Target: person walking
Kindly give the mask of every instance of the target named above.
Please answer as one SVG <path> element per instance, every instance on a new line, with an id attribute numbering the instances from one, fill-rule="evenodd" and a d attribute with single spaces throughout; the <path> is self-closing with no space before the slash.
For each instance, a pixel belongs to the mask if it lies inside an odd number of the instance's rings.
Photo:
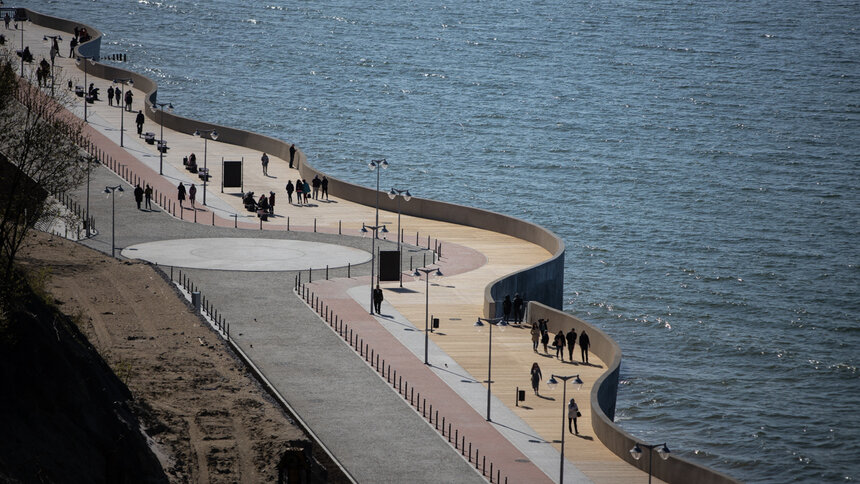
<path id="1" fill-rule="evenodd" d="M 546 354 L 548 354 L 549 332 L 545 330 L 541 332 L 541 342 L 543 346 L 544 352 Z"/>
<path id="2" fill-rule="evenodd" d="M 135 120 L 137 127 L 137 132 L 140 138 L 142 135 L 142 131 L 145 120 L 145 116 L 140 109 Z"/>
<path id="3" fill-rule="evenodd" d="M 145 189 L 144 192 L 145 202 L 145 206 L 147 210 L 151 210 L 152 209 L 151 205 L 151 201 L 153 194 L 153 190 L 151 186 L 147 184 Z"/>
<path id="4" fill-rule="evenodd" d="M 584 330 L 580 333 L 579 343 L 581 350 L 582 362 L 588 364 L 588 349 L 590 346 L 590 341 L 588 336 Z"/>
<path id="5" fill-rule="evenodd" d="M 303 192 L 304 200 L 305 204 L 308 204 L 308 201 L 311 193 L 311 189 L 309 184 L 308 183 L 305 178 L 305 180 L 303 180 Z"/>
<path id="6" fill-rule="evenodd" d="M 563 363 L 563 358 L 564 348 L 566 343 L 565 336 L 563 331 L 559 330 L 557 334 L 555 335 L 554 340 L 554 345 L 556 349 L 556 358 L 560 358 Z"/>
<path id="7" fill-rule="evenodd" d="M 132 110 L 133 96 L 131 89 L 130 89 L 125 92 L 125 109 L 130 112 Z"/>
<path id="8" fill-rule="evenodd" d="M 531 383 L 533 389 L 535 393 L 535 395 L 539 395 L 539 384 L 542 377 L 542 373 L 540 368 L 537 362 L 534 362 L 532 366 L 530 371 Z"/>
<path id="9" fill-rule="evenodd" d="M 74 53 L 74 49 L 78 46 L 78 41 L 76 37 L 72 37 L 70 41 L 70 51 L 69 58 L 73 57 Z"/>
<path id="10" fill-rule="evenodd" d="M 275 193 L 272 191 L 270 191 L 269 200 L 269 214 L 273 215 L 274 213 L 275 199 Z"/>
<path id="11" fill-rule="evenodd" d="M 533 350 L 536 354 L 539 351 L 537 350 L 540 338 L 540 331 L 537 326 L 538 325 L 532 325 L 532 327 L 530 333 L 532 338 L 533 346 Z"/>
<path id="12" fill-rule="evenodd" d="M 289 164 L 289 168 L 293 168 L 294 166 L 294 160 L 296 151 L 295 144 L 291 144 L 291 146 L 289 149 L 290 157 Z"/>
<path id="13" fill-rule="evenodd" d="M 292 195 L 294 191 L 294 187 L 291 180 L 290 182 L 288 179 L 288 182 L 285 188 L 287 193 L 288 199 L 288 203 L 291 204 L 293 203 Z"/>
<path id="14" fill-rule="evenodd" d="M 180 205 L 181 210 L 183 207 L 183 203 L 186 198 L 186 191 L 185 187 L 181 181 L 178 186 L 178 193 L 177 197 Z"/>
<path id="15" fill-rule="evenodd" d="M 575 330 L 572 327 L 566 335 L 567 344 L 568 348 L 569 356 L 569 361 L 573 362 L 573 353 L 577 337 Z"/>
<path id="16" fill-rule="evenodd" d="M 542 332 L 547 332 L 548 330 L 547 326 L 548 320 L 544 319 L 539 319 L 538 322 L 539 326 L 539 330 Z"/>
<path id="17" fill-rule="evenodd" d="M 523 300 L 517 292 L 513 301 L 514 319 L 517 324 L 521 323 L 524 315 L 524 304 Z"/>
<path id="18" fill-rule="evenodd" d="M 321 179 L 320 181 L 319 175 L 315 175 L 311 182 L 313 191 L 312 198 L 315 200 L 319 199 L 318 198 L 319 192 L 321 184 Z"/>
<path id="19" fill-rule="evenodd" d="M 383 293 L 378 283 L 373 291 L 373 301 L 375 310 L 378 315 L 381 310 L 381 305 L 383 301 L 384 297 L 383 298 Z"/>
<path id="20" fill-rule="evenodd" d="M 109 103 L 109 107 L 113 105 L 114 90 L 113 86 L 109 86 L 108 90 L 107 91 L 107 99 Z"/>
<path id="21" fill-rule="evenodd" d="M 258 208 L 258 215 L 262 218 L 264 214 L 268 214 L 269 208 L 268 200 L 265 194 L 260 196 L 257 204 Z"/>
<path id="22" fill-rule="evenodd" d="M 325 175 L 324 175 L 321 181 L 322 192 L 322 196 L 324 196 L 327 202 L 329 200 L 328 191 L 328 187 L 329 181 Z"/>
<path id="23" fill-rule="evenodd" d="M 188 191 L 189 197 L 189 201 L 191 205 L 192 209 L 195 209 L 195 202 L 197 190 L 196 186 L 192 183 Z"/>
<path id="24" fill-rule="evenodd" d="M 134 191 L 134 197 L 139 211 L 141 208 L 141 204 L 143 201 L 143 197 L 144 193 L 143 189 L 138 185 L 140 184 L 136 184 Z"/>
<path id="25" fill-rule="evenodd" d="M 581 416 L 578 406 L 576 403 L 574 398 L 570 398 L 568 405 L 568 424 L 569 432 L 578 435 L 577 418 Z"/>
<path id="26" fill-rule="evenodd" d="M 509 295 L 506 295 L 504 299 L 502 305 L 504 322 L 508 322 L 509 321 L 512 308 L 512 303 Z"/>
<path id="27" fill-rule="evenodd" d="M 8 31 L 11 18 L 8 12 L 6 12 L 4 18 L 5 27 Z"/>
<path id="28" fill-rule="evenodd" d="M 121 90 L 117 86 L 114 90 L 115 99 L 117 107 L 122 107 L 122 98 L 121 100 L 122 95 Z"/>
<path id="29" fill-rule="evenodd" d="M 303 203 L 303 184 L 300 179 L 297 179 L 295 185 L 296 194 L 297 200 L 297 204 L 301 206 Z"/>
<path id="30" fill-rule="evenodd" d="M 269 162 L 269 158 L 265 152 L 264 152 L 261 158 L 262 169 L 263 171 L 264 176 L 268 176 L 267 170 Z"/>

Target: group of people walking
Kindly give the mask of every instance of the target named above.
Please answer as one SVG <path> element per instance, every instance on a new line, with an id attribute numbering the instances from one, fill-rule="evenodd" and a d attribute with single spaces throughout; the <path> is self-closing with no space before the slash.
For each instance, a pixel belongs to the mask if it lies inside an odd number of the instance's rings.
<path id="1" fill-rule="evenodd" d="M 145 208 L 148 210 L 152 210 L 151 201 L 153 195 L 153 191 L 152 187 L 148 184 L 146 184 L 145 188 L 141 188 L 139 182 L 135 187 L 134 192 L 134 196 L 137 206 L 138 210 L 142 210 L 141 205 L 145 199 Z"/>
<path id="2" fill-rule="evenodd" d="M 566 334 L 561 330 L 553 336 L 553 346 L 556 352 L 556 357 L 563 361 L 564 349 L 568 348 L 569 361 L 573 362 L 573 353 L 577 340 L 577 335 L 575 329 L 571 328 Z M 549 354 L 548 348 L 550 336 L 547 326 L 548 321 L 544 319 L 538 319 L 537 324 L 533 324 L 530 333 L 532 338 L 533 350 L 537 354 L 539 344 L 543 345 L 544 353 Z M 582 363 L 588 364 L 588 350 L 590 346 L 590 341 L 587 333 L 583 330 L 579 336 L 579 343 L 581 351 L 581 359 Z"/>
<path id="3" fill-rule="evenodd" d="M 324 197 L 328 201 L 328 188 L 329 182 L 326 176 L 320 177 L 316 175 L 310 184 L 306 179 L 296 179 L 295 184 L 290 180 L 285 187 L 289 203 L 293 205 L 293 194 L 295 191 L 296 197 L 296 204 L 301 205 L 308 204 L 310 199 L 318 200 Z"/>
<path id="4" fill-rule="evenodd" d="M 523 321 L 525 305 L 524 300 L 517 292 L 512 302 L 510 295 L 506 295 L 502 305 L 504 320 L 505 322 L 512 321 L 517 324 L 521 323 Z"/>

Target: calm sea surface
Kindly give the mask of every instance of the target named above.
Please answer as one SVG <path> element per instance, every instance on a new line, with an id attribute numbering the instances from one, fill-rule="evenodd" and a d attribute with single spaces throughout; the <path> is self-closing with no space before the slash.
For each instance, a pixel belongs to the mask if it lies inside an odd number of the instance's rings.
<path id="1" fill-rule="evenodd" d="M 860 83 L 860 5 L 855 1 L 752 0 L 747 2 L 604 1 L 390 1 L 377 6 L 353 0 L 324 2 L 259 0 L 231 1 L 25 0 L 11 3 L 90 23 L 106 32 L 102 54 L 128 53 L 130 68 L 154 77 L 161 85 L 159 100 L 173 102 L 179 114 L 268 134 L 301 145 L 314 165 L 337 176 L 372 186 L 374 176 L 364 163 L 383 156 L 391 163 L 382 184 L 411 189 L 413 194 L 510 213 L 550 228 L 567 243 L 565 309 L 598 325 L 618 341 L 624 352 L 617 418 L 624 427 L 648 443 L 666 443 L 675 452 L 749 482 L 845 482 L 860 479 L 860 316 L 860 236 Z"/>

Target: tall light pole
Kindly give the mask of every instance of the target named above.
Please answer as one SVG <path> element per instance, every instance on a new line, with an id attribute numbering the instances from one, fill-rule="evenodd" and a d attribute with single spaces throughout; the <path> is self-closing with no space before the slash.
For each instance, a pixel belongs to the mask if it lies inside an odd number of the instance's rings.
<path id="1" fill-rule="evenodd" d="M 168 112 L 173 113 L 173 107 L 171 103 L 161 103 L 157 102 L 153 103 L 160 108 L 161 112 L 160 121 L 161 129 L 159 149 L 160 154 L 159 165 L 159 174 L 163 176 L 163 162 L 164 146 L 163 129 L 163 118 L 164 110 L 165 106 L 168 107 Z"/>
<path id="2" fill-rule="evenodd" d="M 76 61 L 77 64 L 83 63 L 84 69 L 84 93 L 83 97 L 84 105 L 84 121 L 88 123 L 87 117 L 87 113 L 88 103 L 87 99 L 88 95 L 87 88 L 87 71 L 88 61 L 93 58 L 90 56 L 86 56 L 78 55 Z"/>
<path id="3" fill-rule="evenodd" d="M 133 80 L 129 78 L 119 78 L 117 79 L 113 79 L 113 82 L 116 83 L 122 84 L 123 87 L 121 93 L 121 101 L 120 105 L 121 109 L 121 133 L 120 146 L 123 147 L 124 121 L 124 112 L 127 107 L 124 107 L 125 101 L 125 89 L 126 85 L 133 85 Z M 88 89 L 86 85 L 84 86 L 85 98 L 88 94 Z"/>
<path id="4" fill-rule="evenodd" d="M 398 219 L 397 240 L 398 262 L 398 267 L 400 287 L 403 287 L 402 266 L 401 241 L 401 227 L 400 223 L 401 219 L 401 214 L 400 199 L 398 195 L 405 201 L 407 202 L 411 199 L 411 195 L 408 189 L 404 190 L 393 188 L 388 193 L 389 198 L 393 199 L 397 198 Z"/>
<path id="5" fill-rule="evenodd" d="M 367 234 L 369 229 L 373 231 L 372 246 L 371 276 L 370 285 L 370 314 L 373 315 L 374 311 L 373 291 L 374 287 L 375 255 L 376 254 L 375 247 L 375 241 L 377 237 L 377 232 L 381 229 L 381 233 L 389 233 L 385 225 L 368 226 L 364 223 L 361 230 L 362 236 Z"/>
<path id="6" fill-rule="evenodd" d="M 89 238 L 91 234 L 90 219 L 90 212 L 89 208 L 90 204 L 90 174 L 92 166 L 98 164 L 98 159 L 92 156 L 87 156 L 82 159 L 86 163 L 87 179 L 86 202 L 85 213 L 86 221 L 85 225 L 86 237 Z"/>
<path id="7" fill-rule="evenodd" d="M 484 318 L 478 317 L 474 326 L 478 332 L 482 331 L 486 322 L 489 327 L 489 337 L 488 360 L 487 396 L 487 411 L 486 420 L 491 422 L 491 385 L 492 381 L 491 377 L 492 359 L 492 332 L 493 326 L 498 326 L 501 331 L 503 331 L 507 328 L 508 324 L 503 317 L 491 318 Z"/>
<path id="8" fill-rule="evenodd" d="M 55 81 L 54 76 L 55 56 L 59 55 L 59 51 L 54 52 L 53 47 L 53 43 L 62 40 L 62 37 L 58 35 L 43 35 L 43 41 L 48 42 L 49 40 L 52 41 L 50 49 L 51 55 L 51 77 L 52 81 L 51 86 L 51 96 L 53 97 L 55 93 Z"/>
<path id="9" fill-rule="evenodd" d="M 380 167 L 383 169 L 387 169 L 389 165 L 385 158 L 380 160 L 371 160 L 368 166 L 371 171 L 376 171 L 377 176 L 376 197 L 376 212 L 375 225 L 379 226 L 379 198 L 380 176 L 381 171 L 376 168 Z"/>
<path id="10" fill-rule="evenodd" d="M 547 382 L 547 386 L 552 390 L 558 385 L 558 380 L 562 380 L 563 389 L 562 408 L 562 426 L 561 430 L 562 435 L 561 444 L 560 471 L 560 477 L 559 482 L 563 484 L 564 468 L 565 429 L 565 413 L 568 404 L 566 401 L 566 391 L 568 379 L 569 380 L 573 379 L 573 383 L 577 390 L 579 390 L 583 383 L 578 375 L 562 376 L 553 374 Z"/>
<path id="11" fill-rule="evenodd" d="M 424 364 L 429 365 L 428 355 L 429 337 L 429 280 L 430 274 L 435 272 L 435 276 L 441 276 L 443 275 L 440 269 L 436 268 L 416 268 L 413 276 L 420 278 L 422 272 L 425 276 L 426 283 L 425 292 L 425 325 Z"/>
<path id="12" fill-rule="evenodd" d="M 111 246 L 111 254 L 113 258 L 115 255 L 115 192 L 119 191 L 121 195 L 124 190 L 120 184 L 115 186 L 106 186 L 104 192 L 110 196 L 112 200 L 112 223 Z"/>
<path id="13" fill-rule="evenodd" d="M 666 444 L 653 445 L 641 444 L 637 442 L 629 452 L 634 459 L 638 461 L 641 457 L 643 452 L 639 446 L 645 447 L 649 450 L 648 473 L 649 478 L 648 482 L 651 483 L 652 471 L 652 458 L 655 448 L 659 456 L 663 461 L 667 460 L 671 453 Z"/>
<path id="14" fill-rule="evenodd" d="M 219 136 L 215 129 L 207 130 L 203 130 L 197 129 L 193 134 L 193 136 L 200 137 L 204 138 L 204 165 L 203 188 L 203 205 L 206 205 L 206 191 L 209 175 L 207 163 L 207 145 L 209 137 L 214 140 L 217 140 Z M 203 136 L 203 132 L 209 135 L 207 136 Z"/>
<path id="15" fill-rule="evenodd" d="M 27 19 L 21 19 L 19 22 L 16 17 L 16 28 L 18 27 L 18 23 L 20 22 L 21 36 L 21 70 L 20 74 L 23 79 L 24 75 L 24 23 Z"/>

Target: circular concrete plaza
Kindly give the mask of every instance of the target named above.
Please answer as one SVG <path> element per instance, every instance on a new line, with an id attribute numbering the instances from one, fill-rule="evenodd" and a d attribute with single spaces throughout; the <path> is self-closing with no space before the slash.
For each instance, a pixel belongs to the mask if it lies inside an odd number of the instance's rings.
<path id="1" fill-rule="evenodd" d="M 158 264 L 177 267 L 218 270 L 241 271 L 275 271 L 304 270 L 310 268 L 339 267 L 364 263 L 371 259 L 371 253 L 362 250 L 338 245 L 307 241 L 251 238 L 197 238 L 195 239 L 177 239 L 151 242 L 133 245 L 122 250 L 122 256 L 131 259 L 139 259 Z"/>

